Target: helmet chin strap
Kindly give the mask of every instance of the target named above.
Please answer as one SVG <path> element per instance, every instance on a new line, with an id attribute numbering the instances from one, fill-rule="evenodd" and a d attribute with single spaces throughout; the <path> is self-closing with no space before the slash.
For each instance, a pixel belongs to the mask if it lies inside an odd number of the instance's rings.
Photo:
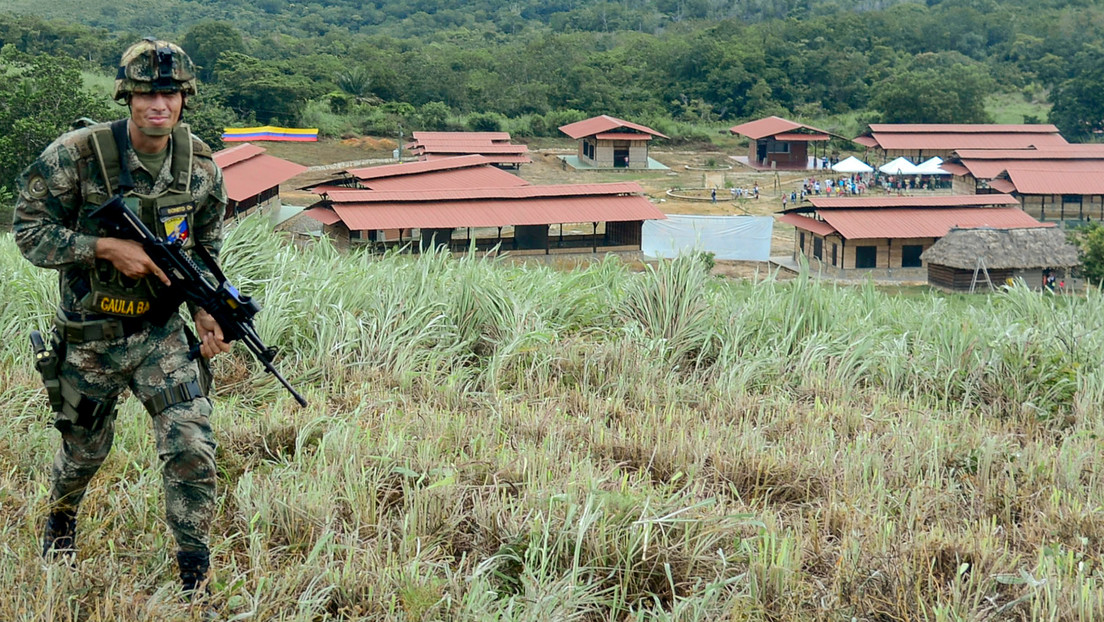
<path id="1" fill-rule="evenodd" d="M 143 127 L 139 126 L 138 128 L 141 133 L 147 136 L 156 137 L 166 136 L 170 135 L 175 127 Z"/>

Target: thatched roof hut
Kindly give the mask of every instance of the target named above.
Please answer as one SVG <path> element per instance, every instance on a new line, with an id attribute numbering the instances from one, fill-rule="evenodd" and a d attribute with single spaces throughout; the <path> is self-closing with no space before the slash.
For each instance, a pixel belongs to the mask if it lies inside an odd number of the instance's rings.
<path id="1" fill-rule="evenodd" d="M 929 284 L 952 291 L 972 291 L 979 286 L 998 286 L 1011 279 L 1021 278 L 1033 287 L 1044 287 L 1046 275 L 1055 270 L 1068 274 L 1069 269 L 1080 264 L 1077 248 L 1067 242 L 1064 232 L 1056 227 L 1032 227 L 1008 229 L 978 228 L 962 229 L 954 228 L 922 254 L 922 260 L 928 265 Z"/>

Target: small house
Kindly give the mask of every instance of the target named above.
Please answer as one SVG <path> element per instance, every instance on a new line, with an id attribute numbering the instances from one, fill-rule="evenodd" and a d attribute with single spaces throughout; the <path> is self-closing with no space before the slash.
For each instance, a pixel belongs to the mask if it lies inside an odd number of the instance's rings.
<path id="1" fill-rule="evenodd" d="M 799 170 L 817 168 L 815 161 L 826 156 L 824 149 L 819 156 L 814 152 L 816 143 L 827 143 L 831 137 L 826 131 L 775 116 L 772 116 L 732 127 L 730 133 L 747 137 L 749 141 L 746 163 L 753 168 L 760 170 L 782 169 Z M 812 154 L 809 148 L 811 142 L 815 147 Z"/>
<path id="2" fill-rule="evenodd" d="M 648 127 L 605 115 L 595 117 L 562 126 L 558 129 L 568 136 L 579 141 L 577 154 L 564 160 L 577 168 L 590 169 L 632 169 L 667 168 L 649 158 L 649 143 L 653 137 L 668 138 L 663 134 Z"/>

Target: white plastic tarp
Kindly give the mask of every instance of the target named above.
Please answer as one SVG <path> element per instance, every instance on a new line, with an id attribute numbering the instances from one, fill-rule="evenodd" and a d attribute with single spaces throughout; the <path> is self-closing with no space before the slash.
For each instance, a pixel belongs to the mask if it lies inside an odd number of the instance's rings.
<path id="1" fill-rule="evenodd" d="M 951 173 L 941 168 L 940 166 L 943 162 L 943 160 L 937 156 L 929 159 L 917 165 L 917 173 L 924 175 L 950 175 Z"/>
<path id="2" fill-rule="evenodd" d="M 644 222 L 642 232 L 642 251 L 645 256 L 656 258 L 673 258 L 688 252 L 700 251 L 713 253 L 716 259 L 726 260 L 769 261 L 774 218 L 770 216 L 724 216 L 668 215 L 667 220 L 649 220 Z"/>
<path id="3" fill-rule="evenodd" d="M 879 167 L 880 172 L 892 175 L 900 174 L 905 175 L 911 175 L 920 174 L 916 166 L 911 161 L 904 157 L 899 157 Z"/>
<path id="4" fill-rule="evenodd" d="M 835 172 L 852 173 L 864 173 L 871 172 L 875 169 L 857 158 L 853 156 L 849 157 L 837 163 L 831 167 Z"/>

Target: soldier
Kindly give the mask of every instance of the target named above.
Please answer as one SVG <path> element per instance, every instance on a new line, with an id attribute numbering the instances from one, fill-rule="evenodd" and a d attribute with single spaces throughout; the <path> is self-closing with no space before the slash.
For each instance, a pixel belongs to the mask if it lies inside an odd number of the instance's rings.
<path id="1" fill-rule="evenodd" d="M 53 423 L 63 439 L 52 465 L 50 499 L 43 540 L 43 555 L 49 560 L 63 554 L 71 563 L 75 554 L 77 510 L 89 483 L 109 453 L 113 440 L 118 396 L 128 387 L 150 414 L 162 471 L 167 519 L 179 548 L 176 555 L 185 592 L 191 595 L 204 584 L 209 567 L 208 533 L 215 506 L 215 443 L 209 419 L 213 408 L 207 394 L 210 377 L 206 359 L 229 349 L 218 323 L 203 309 L 190 308 L 199 339 L 190 332 L 179 312 L 181 298 L 168 287 L 170 282 L 137 242 L 108 237 L 89 213 L 118 193 L 156 235 L 182 240 L 186 249 L 201 244 L 216 258 L 222 242 L 222 217 L 227 198 L 221 172 L 212 160 L 210 148 L 192 134 L 180 118 L 196 88 L 194 66 L 185 52 L 177 45 L 148 37 L 124 51 L 115 81 L 114 98 L 129 107 L 129 119 L 83 127 L 60 136 L 20 175 L 14 225 L 15 240 L 24 256 L 35 265 L 59 271 L 60 300 L 53 340 L 57 363 L 52 371 L 42 371 L 55 413 Z"/>

